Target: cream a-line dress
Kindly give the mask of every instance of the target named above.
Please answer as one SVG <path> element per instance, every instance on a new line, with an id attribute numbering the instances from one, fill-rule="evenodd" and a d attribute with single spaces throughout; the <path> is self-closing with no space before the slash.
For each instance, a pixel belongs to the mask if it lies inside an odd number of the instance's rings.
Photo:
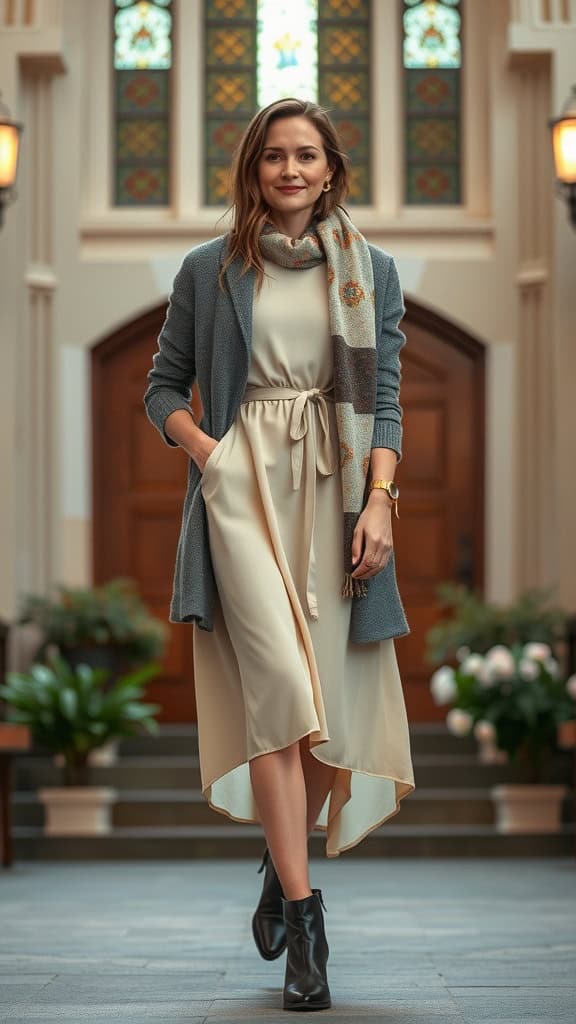
<path id="1" fill-rule="evenodd" d="M 247 390 L 235 421 L 208 458 L 200 483 L 207 511 L 211 553 L 218 592 L 212 633 L 194 627 L 194 663 L 202 789 L 211 807 L 241 822 L 260 822 L 252 790 L 248 762 L 257 755 L 283 748 L 307 735 L 314 757 L 339 769 L 316 826 L 327 832 L 326 856 L 337 857 L 398 811 L 400 802 L 414 787 L 407 718 L 393 639 L 357 645 L 349 641 L 351 601 L 343 598 L 342 499 L 335 406 L 331 398 L 333 374 L 325 262 L 308 269 L 287 269 L 266 261 L 263 288 L 254 294 L 252 351 Z"/>

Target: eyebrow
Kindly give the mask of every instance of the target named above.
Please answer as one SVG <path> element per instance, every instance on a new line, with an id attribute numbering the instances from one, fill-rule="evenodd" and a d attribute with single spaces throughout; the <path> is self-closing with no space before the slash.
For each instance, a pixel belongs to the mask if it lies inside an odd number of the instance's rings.
<path id="1" fill-rule="evenodd" d="M 312 144 L 308 144 L 297 147 L 298 152 L 299 151 L 307 149 L 313 149 L 319 151 L 318 147 L 317 147 Z M 279 151 L 283 151 L 284 147 L 277 146 L 279 147 L 266 146 L 263 150 L 264 153 L 267 150 Z"/>

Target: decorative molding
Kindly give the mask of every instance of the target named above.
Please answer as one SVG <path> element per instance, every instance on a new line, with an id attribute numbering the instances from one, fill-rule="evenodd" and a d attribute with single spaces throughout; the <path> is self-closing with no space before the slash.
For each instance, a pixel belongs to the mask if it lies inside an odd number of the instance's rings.
<path id="1" fill-rule="evenodd" d="M 548 488 L 526 485 L 548 479 L 555 459 L 554 400 L 554 339 L 551 325 L 550 271 L 552 255 L 551 223 L 554 198 L 550 183 L 547 123 L 550 99 L 550 71 L 549 62 L 520 67 L 517 77 L 518 171 L 517 188 L 518 210 L 518 263 L 515 279 L 518 290 L 518 364 L 517 453 L 516 494 L 517 498 L 516 575 L 518 587 L 549 586 L 554 582 L 558 564 L 555 521 L 557 508 Z"/>
<path id="2" fill-rule="evenodd" d="M 514 24 L 521 25 L 531 28 L 556 30 L 570 28 L 576 28 L 576 0 L 511 0 L 510 5 L 511 20 Z"/>
<path id="3" fill-rule="evenodd" d="M 59 283 L 52 267 L 39 265 L 30 264 L 25 274 L 25 284 L 32 290 L 44 292 L 51 292 L 55 291 Z"/>
<path id="4" fill-rule="evenodd" d="M 66 71 L 66 64 L 64 54 L 63 23 L 64 19 L 63 0 L 0 0 L 0 33 L 5 47 L 18 62 L 22 71 L 26 76 L 59 74 Z"/>
<path id="5" fill-rule="evenodd" d="M 515 276 L 515 282 L 519 287 L 523 289 L 546 285 L 548 283 L 550 275 L 549 270 L 545 265 L 527 264 L 520 266 Z"/>
<path id="6" fill-rule="evenodd" d="M 3 31 L 19 31 L 26 30 L 41 31 L 54 28 L 61 28 L 63 17 L 63 0 L 0 0 L 0 26 Z"/>
<path id="7" fill-rule="evenodd" d="M 184 236 L 205 235 L 213 231 L 215 235 L 224 234 L 229 224 L 228 220 L 215 210 L 204 210 L 195 218 L 177 220 L 162 214 L 155 216 L 148 211 L 130 211 L 130 216 L 119 210 L 99 217 L 85 217 L 81 223 L 81 235 L 84 240 L 97 239 L 111 241 L 118 239 L 156 237 L 175 238 Z M 404 211 L 397 217 L 378 216 L 371 208 L 355 207 L 351 214 L 357 227 L 372 233 L 388 233 L 408 235 L 425 233 L 440 236 L 492 237 L 495 223 L 489 218 L 475 218 L 467 216 L 463 211 L 415 211 L 415 216 L 410 215 L 412 211 Z"/>
<path id="8" fill-rule="evenodd" d="M 26 579 L 19 579 L 19 585 L 41 592 L 51 585 L 58 562 L 57 538 L 58 506 L 55 468 L 56 450 L 54 429 L 57 398 L 55 394 L 54 311 L 54 294 L 58 284 L 54 268 L 53 207 L 53 77 L 36 75 L 24 82 L 25 114 L 28 142 L 27 176 L 25 201 L 27 216 L 25 284 L 29 290 L 22 344 L 26 349 L 24 361 L 26 379 L 22 382 L 30 400 L 23 404 L 21 415 L 26 418 L 19 427 L 27 441 L 20 469 L 21 507 L 24 521 L 22 541 L 27 552 Z"/>

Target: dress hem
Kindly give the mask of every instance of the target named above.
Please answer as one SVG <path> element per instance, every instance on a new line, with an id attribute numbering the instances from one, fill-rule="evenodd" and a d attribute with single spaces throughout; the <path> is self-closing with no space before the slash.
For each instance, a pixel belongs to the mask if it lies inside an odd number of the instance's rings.
<path id="1" fill-rule="evenodd" d="M 333 859 L 362 842 L 368 835 L 398 813 L 401 809 L 401 802 L 415 791 L 415 785 L 413 781 L 396 777 L 392 775 L 383 775 L 360 768 L 352 768 L 326 761 L 316 756 L 311 747 L 311 753 L 322 763 L 342 771 L 357 772 L 407 787 L 409 788 L 396 799 L 395 809 L 373 824 L 358 837 L 335 851 L 329 851 L 326 843 L 326 857 Z M 291 742 L 269 751 L 262 752 L 240 762 L 222 775 L 217 776 L 201 790 L 211 809 L 238 823 L 263 825 L 260 818 L 250 817 L 241 817 L 232 813 L 224 807 L 216 805 L 207 795 L 212 786 L 231 772 L 253 760 L 264 753 L 272 753 L 292 745 L 318 730 L 310 730 Z M 350 796 L 326 825 L 315 824 L 312 831 L 321 831 L 327 835 L 330 824 L 348 802 Z M 313 746 L 318 746 L 328 740 L 321 740 Z M 331 788 L 328 799 L 333 790 Z"/>

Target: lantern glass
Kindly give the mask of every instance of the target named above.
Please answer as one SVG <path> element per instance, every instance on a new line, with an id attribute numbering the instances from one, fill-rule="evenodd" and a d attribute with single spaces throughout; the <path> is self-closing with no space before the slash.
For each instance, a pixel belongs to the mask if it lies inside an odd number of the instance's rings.
<path id="1" fill-rule="evenodd" d="M 15 182 L 17 166 L 19 145 L 19 126 L 12 124 L 0 122 L 0 188 L 12 188 Z"/>
<path id="2" fill-rule="evenodd" d="M 552 132 L 556 175 L 559 181 L 568 184 L 576 184 L 576 118 L 565 118 L 554 123 Z"/>

